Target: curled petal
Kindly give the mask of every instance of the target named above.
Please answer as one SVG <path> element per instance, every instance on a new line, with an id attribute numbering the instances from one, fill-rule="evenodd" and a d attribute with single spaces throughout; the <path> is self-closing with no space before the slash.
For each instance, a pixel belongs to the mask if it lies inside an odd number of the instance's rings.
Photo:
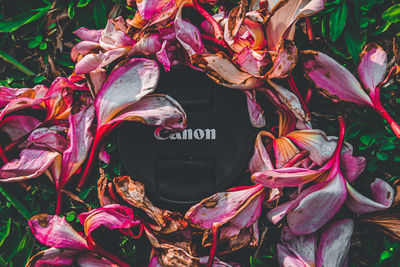
<path id="1" fill-rule="evenodd" d="M 246 93 L 248 111 L 251 123 L 255 128 L 261 128 L 266 126 L 266 120 L 265 122 L 264 112 L 260 105 L 257 102 L 255 98 L 255 92 L 251 93 L 249 91 L 245 91 Z"/>
<path id="2" fill-rule="evenodd" d="M 361 55 L 361 61 L 358 67 L 358 72 L 360 80 L 364 87 L 369 91 L 374 91 L 377 86 L 384 80 L 386 72 L 387 66 L 387 55 L 385 51 L 378 45 L 374 43 L 371 43 L 366 45 Z"/>
<path id="3" fill-rule="evenodd" d="M 70 226 L 65 219 L 55 215 L 40 214 L 32 217 L 28 222 L 33 234 L 38 241 L 47 246 L 62 249 L 66 249 L 77 250 L 79 251 L 88 249 L 87 243 L 84 238 L 80 235 Z"/>
<path id="4" fill-rule="evenodd" d="M 260 86 L 262 82 L 259 78 L 254 77 L 249 73 L 244 71 L 235 64 L 224 52 L 219 52 L 215 54 L 207 54 L 201 55 L 197 54 L 192 56 L 191 60 L 193 64 L 201 69 L 212 79 L 219 84 L 228 87 L 238 89 L 252 89 L 256 88 Z"/>
<path id="5" fill-rule="evenodd" d="M 134 219 L 133 209 L 117 204 L 111 204 L 109 205 L 86 212 L 79 215 L 79 219 L 84 227 L 85 235 L 88 236 L 95 230 L 101 226 L 105 226 L 109 229 L 128 229 L 135 226 L 139 225 L 140 221 Z"/>
<path id="6" fill-rule="evenodd" d="M 96 96 L 98 92 L 99 92 L 107 78 L 106 70 L 102 68 L 97 68 L 97 69 L 90 72 L 89 74 L 90 76 L 90 80 L 93 85 L 94 96 L 95 94 Z"/>
<path id="7" fill-rule="evenodd" d="M 1 122 L 5 115 L 15 111 L 20 110 L 25 108 L 38 107 L 42 102 L 43 104 L 43 98 L 38 98 L 36 99 L 24 97 L 20 97 L 12 100 L 0 111 L 0 120 Z"/>
<path id="8" fill-rule="evenodd" d="M 288 225 L 293 233 L 300 235 L 309 234 L 315 232 L 332 218 L 342 206 L 346 199 L 347 192 L 346 187 L 346 182 L 339 171 L 332 179 L 326 182 L 314 185 L 303 191 L 296 199 L 294 204 L 295 208 L 287 216 Z"/>
<path id="9" fill-rule="evenodd" d="M 56 248 L 52 248 L 41 251 L 32 257 L 28 262 L 25 267 L 35 267 L 56 266 L 73 266 L 74 262 L 79 252 L 75 250 L 68 250 Z"/>
<path id="10" fill-rule="evenodd" d="M 126 64 L 113 71 L 110 75 L 107 81 L 96 97 L 95 104 L 98 122 L 98 128 L 100 127 L 109 121 L 119 112 L 131 105 L 139 101 L 143 96 L 152 92 L 157 85 L 160 74 L 158 66 L 156 62 L 151 60 L 139 58 L 136 58 L 131 60 Z"/>
<path id="11" fill-rule="evenodd" d="M 77 258 L 76 263 L 81 267 L 94 267 L 92 266 L 101 267 L 117 267 L 121 266 L 97 254 L 89 252 L 83 252 L 85 253 L 81 253 L 79 257 Z"/>
<path id="12" fill-rule="evenodd" d="M 69 124 L 70 126 L 68 130 L 69 143 L 69 147 L 64 151 L 62 160 L 61 187 L 65 185 L 86 159 L 93 140 L 93 136 L 90 130 L 95 114 L 94 105 L 90 104 L 74 115 L 72 112 L 69 118 Z"/>
<path id="13" fill-rule="evenodd" d="M 162 46 L 160 40 L 160 35 L 157 33 L 149 33 L 142 37 L 132 48 L 128 55 L 128 56 L 132 56 L 145 55 L 143 56 L 153 55 L 160 51 L 160 50 Z"/>
<path id="14" fill-rule="evenodd" d="M 323 53 L 309 50 L 302 52 L 302 56 L 305 73 L 312 82 L 321 90 L 323 95 L 339 100 L 353 102 L 359 105 L 373 105 L 370 99 L 354 76 L 347 69 L 330 57 Z"/>
<path id="15" fill-rule="evenodd" d="M 0 170 L 0 182 L 14 182 L 21 181 L 38 177 L 46 171 L 53 163 L 53 162 L 61 160 L 61 156 L 58 152 L 54 152 L 42 150 L 25 149 L 21 151 L 19 160 L 18 158 L 2 166 Z"/>
<path id="16" fill-rule="evenodd" d="M 171 62 L 167 51 L 166 48 L 168 46 L 168 42 L 166 39 L 162 44 L 161 48 L 156 54 L 156 56 L 158 60 L 164 67 L 165 71 L 170 71 L 171 66 Z"/>
<path id="17" fill-rule="evenodd" d="M 282 204 L 273 209 L 268 212 L 267 217 L 273 224 L 276 224 L 284 218 L 292 209 L 294 201 L 290 201 Z"/>
<path id="18" fill-rule="evenodd" d="M 277 246 L 277 259 L 278 257 L 279 266 L 286 267 L 307 267 L 305 264 L 292 253 L 291 253 L 287 247 L 283 245 L 278 243 Z"/>
<path id="19" fill-rule="evenodd" d="M 370 185 L 372 193 L 372 200 L 364 196 L 358 192 L 347 182 L 348 197 L 347 201 L 347 205 L 349 209 L 356 213 L 367 213 L 382 210 L 389 208 L 392 204 L 395 193 L 393 188 L 389 184 L 384 181 L 380 179 L 376 178 L 374 182 Z"/>
<path id="20" fill-rule="evenodd" d="M 34 96 L 36 96 L 36 92 L 35 88 L 11 88 L 3 86 L 0 86 L 0 108 L 4 107 L 5 106 L 13 100 L 19 98 L 23 97 L 30 98 L 38 98 Z M 48 89 L 43 86 L 46 90 Z"/>
<path id="21" fill-rule="evenodd" d="M 340 168 L 343 175 L 349 183 L 353 182 L 364 170 L 366 165 L 366 158 L 362 157 L 358 157 L 345 153 L 341 156 Z"/>
<path id="22" fill-rule="evenodd" d="M 315 260 L 317 245 L 317 237 L 315 234 L 307 235 L 301 235 L 303 236 L 296 235 L 290 231 L 290 230 L 286 225 L 282 230 L 282 241 L 286 246 L 306 267 L 310 267 L 315 266 Z"/>
<path id="23" fill-rule="evenodd" d="M 77 37 L 85 41 L 97 42 L 98 43 L 100 39 L 101 35 L 103 31 L 102 29 L 100 30 L 90 30 L 82 27 L 73 32 Z"/>
<path id="24" fill-rule="evenodd" d="M 199 29 L 189 22 L 182 19 L 182 11 L 183 5 L 178 11 L 174 23 L 175 30 L 177 39 L 189 55 L 190 56 L 196 54 L 200 54 L 204 53 L 204 47 L 202 41 L 201 35 Z"/>
<path id="25" fill-rule="evenodd" d="M 5 132 L 10 137 L 11 141 L 14 141 L 19 139 L 28 134 L 40 124 L 40 121 L 33 117 L 24 115 L 14 115 L 6 118 L 0 123 L 0 131 Z"/>
<path id="26" fill-rule="evenodd" d="M 173 0 L 141 0 L 136 3 L 141 18 L 145 20 L 149 20 L 156 14 L 161 12 L 166 5 L 170 2 L 176 2 Z"/>
<path id="27" fill-rule="evenodd" d="M 105 53 L 101 52 L 98 54 L 89 54 L 85 56 L 76 64 L 75 69 L 76 74 L 84 74 L 106 66 L 115 60 L 125 55 L 129 52 L 129 48 L 122 47 L 105 52 Z"/>
<path id="28" fill-rule="evenodd" d="M 300 18 L 304 17 L 309 16 L 318 12 L 324 8 L 325 2 L 324 0 L 295 0 L 281 1 L 269 0 L 268 5 L 272 12 L 272 16 L 270 18 L 268 22 L 266 31 L 268 38 L 267 37 L 268 46 L 270 50 L 277 50 L 280 42 L 285 36 L 295 22 Z M 275 4 L 280 3 L 277 5 Z"/>
<path id="29" fill-rule="evenodd" d="M 282 137 L 273 140 L 273 146 L 275 157 L 275 161 L 276 168 L 281 168 L 291 159 L 301 151 L 286 137 Z"/>
<path id="30" fill-rule="evenodd" d="M 282 40 L 281 44 L 276 54 L 272 56 L 273 65 L 267 75 L 268 79 L 277 78 L 285 78 L 292 70 L 297 63 L 298 57 L 298 50 L 292 41 L 286 40 Z"/>
<path id="31" fill-rule="evenodd" d="M 250 173 L 261 172 L 265 170 L 270 170 L 274 169 L 274 166 L 268 153 L 262 139 L 265 135 L 266 136 L 270 138 L 274 138 L 272 134 L 268 132 L 264 131 L 260 131 L 258 134 L 255 142 L 254 153 L 250 160 L 249 165 Z"/>
<path id="32" fill-rule="evenodd" d="M 105 28 L 102 32 L 99 42 L 100 45 L 103 49 L 108 50 L 125 47 L 129 47 L 134 45 L 134 40 L 132 40 L 129 36 L 125 34 L 125 32 L 119 29 L 118 30 L 118 26 L 122 28 L 122 27 L 126 27 L 121 23 L 123 25 L 118 25 L 118 19 L 117 17 L 116 22 L 114 20 L 110 19 L 107 24 Z"/>
<path id="33" fill-rule="evenodd" d="M 269 54 L 268 53 L 260 54 L 256 52 L 253 49 L 246 47 L 239 52 L 236 56 L 235 62 L 239 65 L 245 70 L 249 73 L 253 75 L 253 76 L 260 77 L 265 75 L 269 69 L 272 61 Z"/>
<path id="34" fill-rule="evenodd" d="M 343 219 L 335 222 L 328 227 L 321 235 L 320 242 L 317 253 L 316 262 L 317 267 L 327 266 L 338 267 L 343 266 L 347 266 L 347 256 L 350 246 L 350 240 L 353 232 L 354 224 L 353 220 L 349 219 Z"/>
<path id="35" fill-rule="evenodd" d="M 96 42 L 87 41 L 83 41 L 81 42 L 80 42 L 73 47 L 71 51 L 71 58 L 75 63 L 80 55 L 82 55 L 83 56 L 96 49 L 100 48 L 100 45 Z"/>
<path id="36" fill-rule="evenodd" d="M 47 150 L 56 151 L 60 153 L 64 152 L 68 146 L 68 141 L 64 135 L 64 131 L 66 131 L 66 127 L 56 125 L 48 127 L 38 128 L 31 132 L 27 139 L 26 149 L 27 148 L 42 150 Z"/>

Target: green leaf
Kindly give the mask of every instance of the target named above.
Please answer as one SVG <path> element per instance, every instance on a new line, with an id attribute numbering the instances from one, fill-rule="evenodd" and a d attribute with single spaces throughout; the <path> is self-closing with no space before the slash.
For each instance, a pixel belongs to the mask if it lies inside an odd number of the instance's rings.
<path id="1" fill-rule="evenodd" d="M 400 20 L 400 4 L 396 4 L 388 8 L 382 15 L 382 19 L 389 22 L 399 22 Z"/>
<path id="2" fill-rule="evenodd" d="M 43 42 L 44 43 L 41 43 L 39 47 L 41 51 L 42 50 L 46 50 L 47 48 L 47 43 Z"/>
<path id="3" fill-rule="evenodd" d="M 359 61 L 359 55 L 361 52 L 363 48 L 366 43 L 367 38 L 367 34 L 366 30 L 362 30 L 360 33 L 359 29 L 357 33 L 357 31 L 353 29 L 351 30 L 345 29 L 344 33 L 344 37 L 347 49 L 352 57 L 355 64 Z"/>
<path id="4" fill-rule="evenodd" d="M 395 155 L 393 159 L 395 162 L 400 162 L 400 155 Z"/>
<path id="5" fill-rule="evenodd" d="M 70 19 L 73 19 L 75 14 L 74 3 L 73 1 L 70 1 L 68 5 L 68 15 Z"/>
<path id="6" fill-rule="evenodd" d="M 330 36 L 332 41 L 335 42 L 342 33 L 345 27 L 347 19 L 348 13 L 348 8 L 345 1 L 343 1 L 341 5 L 331 13 L 330 18 L 329 24 L 330 30 Z"/>
<path id="7" fill-rule="evenodd" d="M 0 22 L 0 32 L 7 33 L 13 32 L 14 31 L 18 29 L 22 26 L 29 23 L 37 20 L 41 18 L 50 10 L 51 6 L 52 5 L 50 5 L 43 8 L 35 9 L 21 14 L 11 18 L 10 20 Z"/>
<path id="8" fill-rule="evenodd" d="M 17 198 L 12 194 L 8 192 L 0 185 L 0 194 L 1 194 L 15 207 L 18 212 L 28 220 L 32 217 L 32 215 L 26 207 L 22 204 L 18 198 Z"/>
<path id="9" fill-rule="evenodd" d="M 254 258 L 252 255 L 250 258 L 250 266 L 253 267 L 266 267 L 266 266 L 260 259 Z"/>
<path id="10" fill-rule="evenodd" d="M 72 211 L 68 213 L 65 218 L 68 222 L 74 221 L 75 217 L 75 215 L 76 215 L 74 211 Z"/>
<path id="11" fill-rule="evenodd" d="M 18 252 L 16 256 L 15 256 L 13 260 L 14 266 L 25 266 L 31 255 L 33 248 L 33 243 L 34 241 L 32 235 L 30 231 L 26 232 L 21 241 L 18 248 Z"/>
<path id="12" fill-rule="evenodd" d="M 40 41 L 32 40 L 28 43 L 28 47 L 32 49 L 33 48 L 37 47 L 40 43 Z"/>
<path id="13" fill-rule="evenodd" d="M 367 146 L 373 145 L 372 144 L 376 141 L 374 136 L 372 135 L 362 135 L 360 138 L 361 143 L 362 143 Z"/>
<path id="14" fill-rule="evenodd" d="M 104 28 L 107 22 L 107 18 L 106 9 L 104 2 L 101 0 L 97 0 L 94 2 L 93 17 L 96 28 Z"/>
<path id="15" fill-rule="evenodd" d="M 378 159 L 378 160 L 382 161 L 386 161 L 389 157 L 386 153 L 382 152 L 378 152 L 376 155 Z"/>
<path id="16" fill-rule="evenodd" d="M 3 243 L 10 233 L 11 223 L 11 218 L 8 218 L 7 224 L 5 225 L 0 226 L 3 228 L 5 227 L 5 229 L 0 232 L 0 247 L 1 247 Z"/>
<path id="17" fill-rule="evenodd" d="M 383 261 L 391 257 L 392 255 L 392 253 L 386 250 L 385 250 L 381 253 L 380 257 L 380 261 Z"/>
<path id="18" fill-rule="evenodd" d="M 79 0 L 79 3 L 78 1 L 77 7 L 84 7 L 88 5 L 91 1 L 92 0 Z"/>
<path id="19" fill-rule="evenodd" d="M 78 197 L 83 200 L 85 200 L 87 196 L 88 196 L 92 189 L 91 187 L 83 189 L 80 193 L 79 191 Z"/>
<path id="20" fill-rule="evenodd" d="M 35 83 L 36 84 L 40 83 L 44 80 L 46 79 L 44 75 L 41 75 L 36 77 L 33 79 L 34 84 Z"/>
<path id="21" fill-rule="evenodd" d="M 380 146 L 380 150 L 385 150 L 383 151 L 392 150 L 396 148 L 396 145 L 388 141 L 385 142 L 385 143 Z"/>
<path id="22" fill-rule="evenodd" d="M 17 60 L 11 56 L 4 52 L 0 51 L 0 58 L 9 63 L 13 65 L 19 70 L 26 74 L 26 75 L 31 76 L 35 75 L 34 73 L 22 64 Z"/>

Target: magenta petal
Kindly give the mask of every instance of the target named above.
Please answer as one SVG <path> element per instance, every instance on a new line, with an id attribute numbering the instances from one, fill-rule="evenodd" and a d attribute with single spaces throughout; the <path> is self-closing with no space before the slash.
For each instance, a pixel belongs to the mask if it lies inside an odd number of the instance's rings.
<path id="1" fill-rule="evenodd" d="M 353 102 L 359 105 L 368 105 L 373 106 L 373 105 L 369 97 L 363 89 L 360 84 L 353 75 L 353 74 L 340 64 L 333 59 L 322 52 L 310 51 L 303 51 L 302 53 L 304 70 L 306 74 L 321 91 L 325 95 L 340 100 Z"/>
<path id="2" fill-rule="evenodd" d="M 268 79 L 277 78 L 283 78 L 288 76 L 288 75 L 296 65 L 298 58 L 298 50 L 294 43 L 290 41 L 286 40 L 282 40 L 282 41 L 278 49 L 277 54 L 272 57 L 273 65 L 268 73 Z"/>
<path id="3" fill-rule="evenodd" d="M 76 261 L 79 267 L 118 267 L 120 266 L 111 261 L 105 258 L 100 256 L 100 255 L 89 252 L 82 252 L 84 253 L 80 253 L 80 254 Z"/>
<path id="4" fill-rule="evenodd" d="M 182 7 L 178 11 L 174 23 L 176 34 L 177 39 L 190 56 L 197 54 L 201 54 L 204 52 L 204 48 L 200 32 L 197 27 L 181 18 Z"/>
<path id="5" fill-rule="evenodd" d="M 142 55 L 143 56 L 147 56 L 156 54 L 160 50 L 162 46 L 160 40 L 160 34 L 156 33 L 149 33 L 142 37 L 132 48 L 128 55 L 129 57 L 134 56 Z"/>
<path id="6" fill-rule="evenodd" d="M 99 42 L 101 35 L 102 31 L 103 32 L 102 28 L 101 30 L 90 30 L 86 28 L 81 27 L 73 32 L 77 37 L 85 41 L 98 42 Z"/>
<path id="7" fill-rule="evenodd" d="M 79 219 L 82 224 L 85 228 L 85 233 L 88 237 L 95 230 L 101 226 L 105 226 L 109 229 L 128 229 L 135 226 L 139 225 L 140 221 L 134 219 L 133 209 L 117 204 L 111 204 L 109 205 L 86 212 L 79 215 Z"/>
<path id="8" fill-rule="evenodd" d="M 265 170 L 271 170 L 275 169 L 275 168 L 267 151 L 262 138 L 266 136 L 270 138 L 274 138 L 273 137 L 271 133 L 265 131 L 261 131 L 257 136 L 255 143 L 254 152 L 254 153 L 250 160 L 249 165 L 249 169 L 252 174 L 256 172 L 261 172 Z"/>
<path id="9" fill-rule="evenodd" d="M 13 100 L 23 97 L 30 98 L 39 98 L 44 96 L 44 94 L 39 93 L 47 91 L 47 87 L 41 85 L 39 86 L 34 87 L 36 88 L 13 88 L 2 86 L 0 86 L 0 108 L 4 107 L 5 106 Z M 38 96 L 38 93 L 42 95 Z"/>
<path id="10" fill-rule="evenodd" d="M 172 0 L 144 0 L 136 2 L 137 6 L 141 18 L 145 20 L 149 20 L 156 14 L 162 11 L 165 6 L 170 2 L 174 3 L 176 1 Z"/>
<path id="11" fill-rule="evenodd" d="M 112 50 L 118 48 L 126 47 L 130 47 L 134 45 L 135 42 L 129 36 L 125 34 L 125 32 L 119 29 L 118 30 L 118 26 L 123 27 L 125 27 L 124 22 L 121 22 L 120 17 L 114 20 L 116 20 L 116 21 L 109 19 L 107 24 L 104 30 L 101 35 L 101 38 L 99 39 L 99 43 L 102 48 L 106 50 Z M 118 25 L 119 22 L 122 25 Z"/>
<path id="12" fill-rule="evenodd" d="M 148 59 L 138 58 L 134 58 L 124 65 L 113 71 L 110 75 L 107 81 L 96 97 L 95 104 L 97 114 L 98 128 L 110 121 L 116 114 L 129 106 L 134 104 L 140 100 L 145 95 L 149 94 L 156 88 L 160 74 L 158 66 L 156 62 Z"/>
<path id="13" fill-rule="evenodd" d="M 248 47 L 244 47 L 236 56 L 235 62 L 241 66 L 246 71 L 254 76 L 260 77 L 261 76 L 265 75 L 266 72 L 271 62 L 270 61 L 271 59 L 267 57 L 267 54 L 261 55 L 250 48 Z"/>
<path id="14" fill-rule="evenodd" d="M 59 152 L 60 154 L 64 152 L 68 146 L 68 142 L 64 135 L 64 131 L 66 131 L 66 128 L 61 126 L 56 125 L 49 127 L 38 128 L 31 132 L 27 139 L 26 148 L 42 150 L 50 150 Z"/>
<path id="15" fill-rule="evenodd" d="M 59 266 L 73 266 L 76 258 L 79 251 L 73 250 L 67 250 L 55 248 L 52 248 L 41 251 L 32 257 L 28 262 L 25 267 L 38 267 Z"/>
<path id="16" fill-rule="evenodd" d="M 0 170 L 0 182 L 14 182 L 21 181 L 34 178 L 39 176 L 45 172 L 55 161 L 61 161 L 61 156 L 58 152 L 54 152 L 42 150 L 25 149 L 21 151 L 19 160 L 18 158 L 2 166 Z"/>
<path id="17" fill-rule="evenodd" d="M 349 183 L 353 182 L 364 170 L 366 165 L 366 159 L 363 157 L 358 157 L 345 153 L 341 155 L 340 164 L 340 168 L 343 175 Z"/>
<path id="18" fill-rule="evenodd" d="M 262 172 L 253 173 L 252 178 L 255 182 L 271 188 L 290 187 L 296 187 L 301 185 L 312 181 L 316 179 L 321 175 L 322 175 L 323 171 L 318 170 L 306 169 L 294 167 L 290 167 L 288 168 L 284 168 L 272 170 L 266 170 Z"/>
<path id="19" fill-rule="evenodd" d="M 166 48 L 168 44 L 168 42 L 166 39 L 162 44 L 161 48 L 156 54 L 157 59 L 164 67 L 165 71 L 170 71 L 171 66 L 171 62 L 167 51 Z"/>
<path id="20" fill-rule="evenodd" d="M 95 114 L 95 110 L 93 105 L 89 104 L 76 114 L 71 113 L 69 119 L 69 130 L 68 128 L 69 145 L 68 149 L 64 151 L 63 156 L 62 163 L 61 182 L 60 186 L 63 187 L 69 180 L 76 171 L 80 168 L 82 164 L 86 159 L 93 141 L 93 136 L 90 130 Z"/>
<path id="21" fill-rule="evenodd" d="M 331 266 L 335 266 L 339 267 L 343 266 L 347 266 L 347 256 L 350 246 L 350 240 L 353 232 L 354 224 L 353 220 L 349 219 L 343 219 L 345 220 L 340 220 L 333 223 L 323 232 L 320 239 L 320 243 L 318 248 L 317 255 L 316 267 Z"/>
<path id="22" fill-rule="evenodd" d="M 264 112 L 260 105 L 258 104 L 255 98 L 255 92 L 251 93 L 249 92 L 251 91 L 245 91 L 246 93 L 247 99 L 247 103 L 248 111 L 251 123 L 253 127 L 260 128 L 265 127 L 266 123 L 264 115 Z"/>
<path id="23" fill-rule="evenodd" d="M 392 204 L 394 198 L 395 192 L 393 188 L 389 184 L 384 181 L 380 179 L 376 178 L 374 182 L 370 185 L 372 192 L 372 199 L 367 198 L 358 192 L 347 182 L 348 197 L 347 201 L 347 205 L 349 209 L 356 213 L 367 213 L 382 210 L 389 208 Z"/>
<path id="24" fill-rule="evenodd" d="M 27 135 L 28 134 L 40 124 L 40 121 L 33 117 L 25 115 L 14 115 L 6 118 L 0 123 L 0 131 L 5 132 L 10 137 L 11 141 L 14 141 Z"/>
<path id="25" fill-rule="evenodd" d="M 277 246 L 277 256 L 279 264 L 279 266 L 284 267 L 307 267 L 305 264 L 292 253 L 291 253 L 287 247 L 283 245 L 278 243 Z"/>
<path id="26" fill-rule="evenodd" d="M 290 228 L 294 233 L 300 235 L 309 234 L 315 232 L 331 219 L 338 211 L 346 200 L 346 183 L 340 172 L 339 172 L 329 181 L 312 186 L 303 191 L 296 199 L 296 208 L 287 215 L 287 221 Z"/>
<path id="27" fill-rule="evenodd" d="M 384 80 L 387 68 L 387 55 L 385 51 L 378 45 L 374 43 L 371 43 L 366 45 L 363 52 L 361 57 L 361 61 L 358 67 L 359 78 L 364 87 L 369 91 L 374 91 L 377 86 Z"/>
<path id="28" fill-rule="evenodd" d="M 84 250 L 88 249 L 87 243 L 84 238 L 75 231 L 65 219 L 55 215 L 40 214 L 32 217 L 28 222 L 33 234 L 38 241 L 47 246 L 63 249 L 80 250 Z"/>
<path id="29" fill-rule="evenodd" d="M 71 51 L 71 58 L 75 63 L 78 58 L 79 55 L 83 55 L 83 56 L 94 50 L 101 47 L 100 46 L 97 42 L 85 41 L 81 41 L 83 42 L 80 42 L 73 47 Z"/>
<path id="30" fill-rule="evenodd" d="M 118 48 L 105 52 L 106 53 L 101 52 L 98 54 L 88 54 L 85 56 L 76 64 L 75 69 L 76 74 L 84 74 L 97 69 L 105 66 L 109 64 L 118 58 L 122 56 L 127 54 L 130 50 L 122 46 L 122 48 Z"/>
<path id="31" fill-rule="evenodd" d="M 43 103 L 43 98 L 34 99 L 25 97 L 19 97 L 21 98 L 14 99 L 7 104 L 0 112 L 0 120 L 1 122 L 5 115 L 18 110 L 26 108 L 36 107 L 40 104 Z"/>

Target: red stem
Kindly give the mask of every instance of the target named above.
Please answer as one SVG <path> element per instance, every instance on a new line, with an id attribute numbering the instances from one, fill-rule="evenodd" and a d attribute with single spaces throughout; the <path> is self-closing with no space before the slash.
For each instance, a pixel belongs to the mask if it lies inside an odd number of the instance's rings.
<path id="1" fill-rule="evenodd" d="M 297 154 L 284 165 L 283 164 L 282 168 L 286 168 L 294 166 L 297 163 L 309 157 L 310 153 L 308 150 L 303 150 Z"/>
<path id="2" fill-rule="evenodd" d="M 215 259 L 218 244 L 220 236 L 220 223 L 214 223 L 212 227 L 213 237 L 213 241 L 209 257 L 207 264 L 207 267 L 212 267 L 214 262 L 214 257 Z"/>
<path id="3" fill-rule="evenodd" d="M 339 170 L 340 166 L 340 155 L 342 148 L 344 140 L 345 132 L 346 130 L 344 118 L 340 115 L 338 118 L 340 130 L 339 131 L 339 135 L 337 145 L 333 154 L 331 158 L 321 169 L 322 170 L 326 170 L 331 168 L 335 170 Z"/>
<path id="4" fill-rule="evenodd" d="M 310 17 L 306 17 L 305 19 L 307 31 L 307 34 L 309 41 L 314 41 L 315 39 L 314 33 L 313 30 L 311 21 Z"/>
<path id="5" fill-rule="evenodd" d="M 4 164 L 8 163 L 9 161 L 1 145 L 0 146 L 0 157 Z"/>
<path id="6" fill-rule="evenodd" d="M 313 91 L 310 87 L 309 89 L 308 87 L 307 92 L 305 99 L 305 104 L 308 105 L 309 105 L 310 102 L 313 94 Z"/>
<path id="7" fill-rule="evenodd" d="M 63 194 L 61 189 L 57 189 L 57 193 L 56 208 L 56 215 L 60 215 L 61 214 L 62 206 L 62 202 Z"/>
<path id="8" fill-rule="evenodd" d="M 298 89 L 294 81 L 292 74 L 289 74 L 288 78 L 287 78 L 289 85 L 290 88 L 295 94 L 298 98 L 303 109 L 306 113 L 306 115 L 309 119 L 310 115 L 310 113 L 307 106 L 298 90 Z"/>
<path id="9" fill-rule="evenodd" d="M 193 8 L 196 10 L 210 23 L 214 30 L 214 32 L 216 39 L 221 40 L 223 39 L 223 32 L 221 27 L 215 19 L 199 4 L 198 0 L 193 0 L 192 3 Z"/>

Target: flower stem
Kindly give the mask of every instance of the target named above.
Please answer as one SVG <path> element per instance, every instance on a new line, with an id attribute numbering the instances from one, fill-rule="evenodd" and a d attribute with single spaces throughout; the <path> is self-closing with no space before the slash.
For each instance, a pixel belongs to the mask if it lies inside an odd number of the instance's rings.
<path id="1" fill-rule="evenodd" d="M 221 27 L 215 19 L 199 4 L 198 0 L 193 0 L 192 3 L 193 8 L 199 12 L 211 25 L 214 30 L 214 33 L 217 40 L 223 40 L 223 32 Z"/>
<path id="2" fill-rule="evenodd" d="M 305 20 L 306 24 L 307 34 L 309 41 L 313 41 L 315 40 L 315 36 L 313 30 L 311 21 L 310 17 L 306 17 Z"/>
<path id="3" fill-rule="evenodd" d="M 60 215 L 61 214 L 62 206 L 62 202 L 63 194 L 61 189 L 57 189 L 57 193 L 56 208 L 56 215 Z"/>
<path id="4" fill-rule="evenodd" d="M 220 236 L 220 232 L 221 224 L 219 223 L 214 223 L 212 227 L 213 237 L 213 241 L 210 253 L 207 264 L 207 267 L 212 267 L 214 262 L 214 258 L 215 258 L 219 240 Z"/>
<path id="5" fill-rule="evenodd" d="M 303 150 L 297 154 L 286 163 L 282 168 L 286 168 L 291 167 L 310 156 L 310 152 L 307 150 Z"/>
<path id="6" fill-rule="evenodd" d="M 4 164 L 9 162 L 9 161 L 1 145 L 0 146 L 0 157 Z"/>
<path id="7" fill-rule="evenodd" d="M 306 104 L 303 99 L 303 98 L 299 92 L 297 87 L 294 81 L 292 74 L 289 74 L 288 79 L 289 86 L 292 91 L 298 98 L 303 109 L 306 113 L 306 117 L 309 118 L 310 118 L 310 113 Z"/>

